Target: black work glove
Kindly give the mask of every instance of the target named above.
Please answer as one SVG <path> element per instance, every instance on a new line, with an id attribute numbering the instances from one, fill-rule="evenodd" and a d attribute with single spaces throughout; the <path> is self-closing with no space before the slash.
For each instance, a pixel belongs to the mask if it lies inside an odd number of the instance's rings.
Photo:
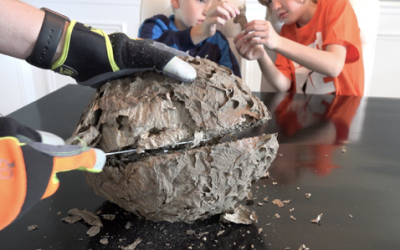
<path id="1" fill-rule="evenodd" d="M 193 81 L 196 77 L 196 72 L 193 67 L 177 57 L 175 55 L 188 56 L 187 54 L 151 40 L 131 39 L 123 33 L 113 33 L 108 35 L 102 30 L 91 27 L 75 21 L 71 21 L 66 33 L 65 43 L 62 54 L 58 60 L 53 63 L 51 69 L 60 74 L 71 76 L 76 80 L 78 84 L 95 88 L 99 88 L 108 80 L 114 79 L 140 71 L 150 70 L 154 70 L 179 81 L 186 82 Z"/>

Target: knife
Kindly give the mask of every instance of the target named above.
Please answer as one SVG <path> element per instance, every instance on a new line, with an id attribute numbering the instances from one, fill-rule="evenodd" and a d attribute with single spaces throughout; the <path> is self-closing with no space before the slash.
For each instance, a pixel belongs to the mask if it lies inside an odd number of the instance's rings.
<path id="1" fill-rule="evenodd" d="M 128 153 L 132 152 L 136 152 L 138 150 L 136 149 L 132 149 L 128 150 L 118 151 L 115 152 L 105 153 L 106 157 L 107 156 L 118 154 Z M 190 144 L 194 142 L 192 141 L 187 141 L 183 142 L 179 142 L 171 145 L 160 146 L 160 148 L 174 146 L 179 145 Z M 208 138 L 210 139 L 204 139 L 200 141 L 203 142 L 211 140 L 213 138 Z"/>

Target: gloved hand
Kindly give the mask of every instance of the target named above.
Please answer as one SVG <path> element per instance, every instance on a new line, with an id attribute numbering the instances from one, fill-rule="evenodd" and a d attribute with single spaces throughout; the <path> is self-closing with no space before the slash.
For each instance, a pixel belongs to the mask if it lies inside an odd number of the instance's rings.
<path id="1" fill-rule="evenodd" d="M 0 224 L 0 230 L 30 209 L 37 202 L 53 194 L 59 188 L 59 182 L 55 173 L 77 169 L 93 172 L 100 172 L 103 168 L 106 158 L 104 152 L 99 149 L 93 149 L 85 147 L 68 145 L 53 145 L 56 144 L 64 144 L 63 140 L 55 135 L 44 132 L 36 131 L 21 125 L 16 121 L 10 118 L 0 117 Z"/>
<path id="2" fill-rule="evenodd" d="M 196 77 L 196 72 L 193 67 L 177 57 L 175 55 L 189 56 L 178 50 L 161 45 L 153 40 L 131 39 L 123 33 L 115 33 L 108 35 L 102 30 L 91 27 L 72 20 L 66 32 L 64 48 L 61 56 L 57 61 L 53 62 L 51 69 L 61 74 L 70 76 L 77 80 L 77 84 L 98 88 L 108 80 L 118 78 L 125 75 L 132 74 L 139 71 L 154 70 L 174 79 L 184 82 L 193 81 Z"/>

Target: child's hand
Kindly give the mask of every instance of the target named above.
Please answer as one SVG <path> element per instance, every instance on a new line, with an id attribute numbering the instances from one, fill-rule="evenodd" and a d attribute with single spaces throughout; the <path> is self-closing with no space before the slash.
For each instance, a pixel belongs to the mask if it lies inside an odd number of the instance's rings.
<path id="1" fill-rule="evenodd" d="M 217 28 L 221 27 L 222 26 L 230 19 L 235 17 L 240 14 L 240 12 L 237 7 L 236 7 L 229 3 L 225 1 L 219 1 L 212 4 L 207 12 L 204 22 L 200 24 L 203 34 L 207 36 L 207 37 L 211 37 L 215 35 Z"/>
<path id="2" fill-rule="evenodd" d="M 262 45 L 252 44 L 251 44 L 249 40 L 245 40 L 244 38 L 245 36 L 241 33 L 235 37 L 234 41 L 236 49 L 240 55 L 244 58 L 248 60 L 256 60 L 262 57 L 265 53 L 264 49 Z"/>
<path id="3" fill-rule="evenodd" d="M 261 44 L 263 44 L 267 48 L 271 50 L 272 50 L 276 49 L 280 42 L 281 37 L 277 34 L 271 23 L 268 21 L 259 20 L 255 20 L 246 24 L 243 31 L 244 37 L 245 40 L 254 45 Z"/>

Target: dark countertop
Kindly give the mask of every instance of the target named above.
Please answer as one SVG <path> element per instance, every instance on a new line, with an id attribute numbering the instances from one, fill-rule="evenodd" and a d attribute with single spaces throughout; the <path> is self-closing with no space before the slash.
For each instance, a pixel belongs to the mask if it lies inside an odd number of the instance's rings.
<path id="1" fill-rule="evenodd" d="M 400 152 L 398 147 L 400 139 L 400 99 L 342 97 L 315 95 L 256 93 L 273 113 L 273 119 L 267 124 L 242 133 L 240 137 L 254 136 L 264 133 L 278 132 L 280 145 L 279 154 L 270 168 L 271 178 L 259 180 L 253 187 L 254 204 L 248 206 L 255 211 L 259 218 L 257 223 L 250 226 L 218 223 L 218 216 L 192 224 L 163 222 L 156 223 L 140 219 L 98 196 L 86 185 L 83 171 L 64 172 L 58 175 L 61 185 L 56 194 L 38 203 L 23 217 L 0 232 L 0 249 L 69 249 L 115 249 L 132 243 L 139 237 L 143 241 L 134 249 L 191 249 L 243 249 L 286 249 L 297 250 L 303 243 L 311 250 L 353 250 L 400 249 Z M 76 123 L 95 90 L 75 85 L 69 85 L 9 115 L 24 124 L 33 128 L 54 133 L 66 139 L 70 136 Z M 85 233 L 90 227 L 82 222 L 71 225 L 60 221 L 71 208 L 86 209 L 94 213 L 101 209 L 102 214 L 116 214 L 116 220 L 110 221 L 102 220 L 104 226 L 97 236 L 90 238 Z M 273 199 L 292 200 L 282 208 L 271 203 Z M 320 225 L 309 222 L 323 212 Z M 108 246 L 100 244 L 99 240 L 107 235 L 109 240 Z M 38 230 L 28 231 L 27 226 L 38 224 Z M 197 236 L 187 234 L 186 230 L 195 230 Z M 128 231 L 125 226 L 128 221 L 133 224 Z M 305 193 L 311 193 L 310 199 L 305 198 Z M 263 199 L 268 196 L 269 203 L 264 203 Z M 276 213 L 280 215 L 279 219 L 273 218 Z M 297 220 L 290 219 L 290 214 Z"/>

